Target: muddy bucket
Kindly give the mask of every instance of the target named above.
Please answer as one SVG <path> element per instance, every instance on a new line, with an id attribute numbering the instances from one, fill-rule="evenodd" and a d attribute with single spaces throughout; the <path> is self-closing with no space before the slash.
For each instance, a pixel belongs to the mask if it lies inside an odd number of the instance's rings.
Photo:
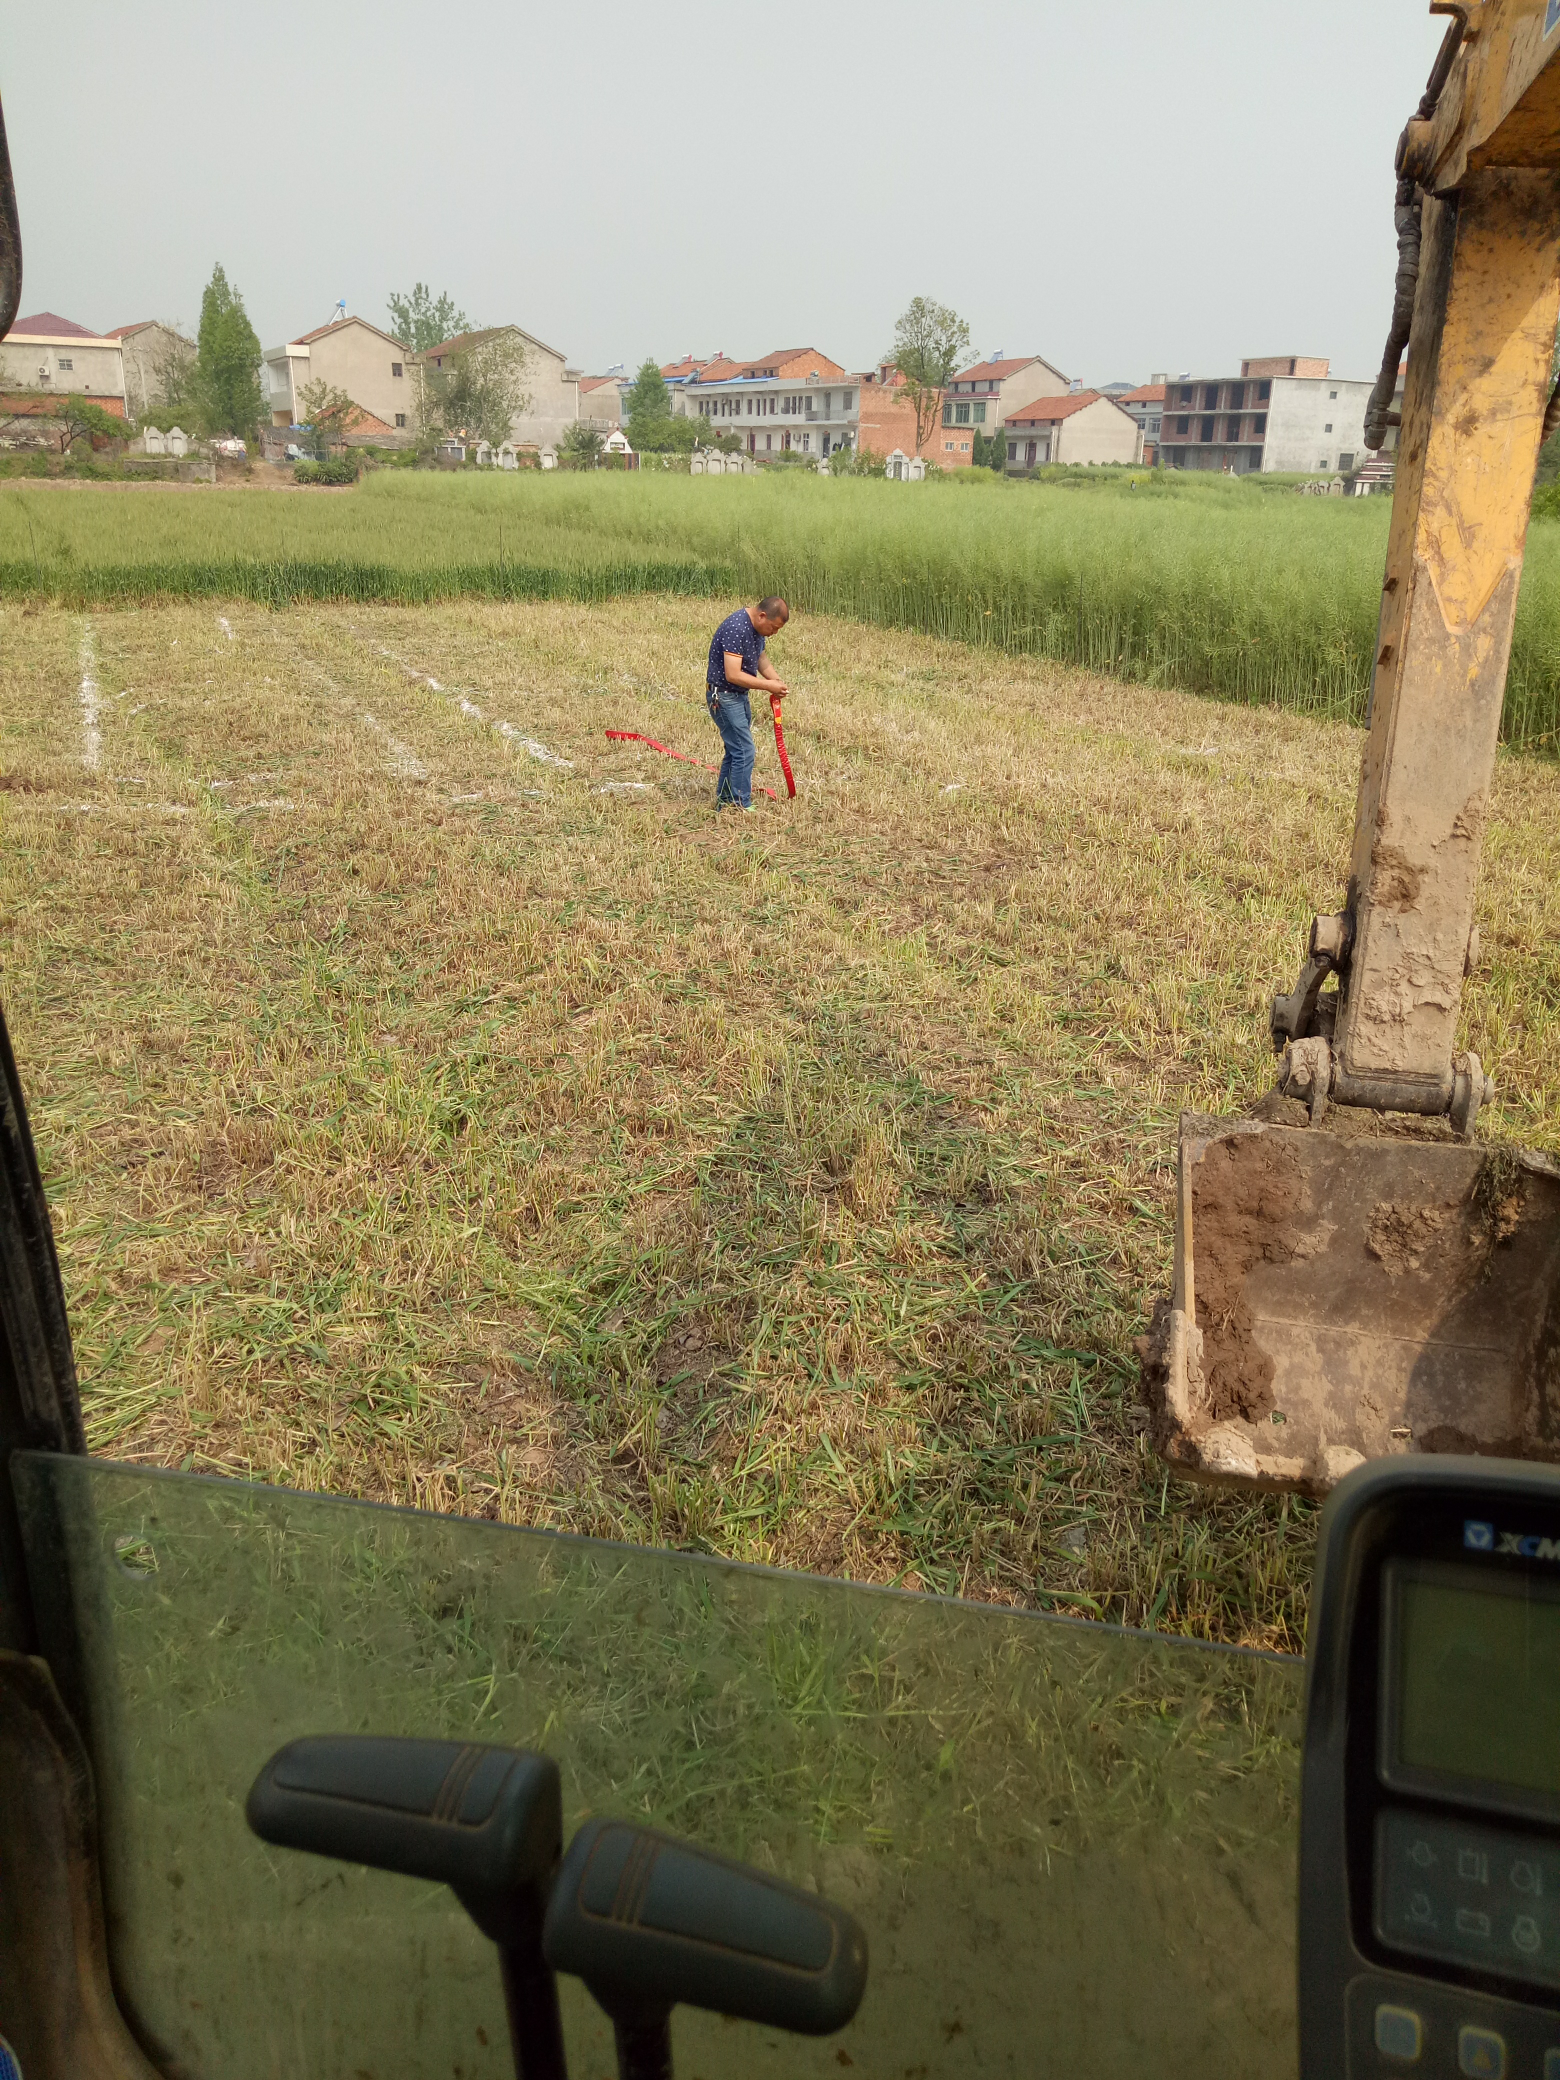
<path id="1" fill-rule="evenodd" d="M 1453 1452 L 1560 1461 L 1560 1166 L 1545 1156 L 1439 1138 L 1426 1123 L 1396 1131 L 1374 1115 L 1353 1116 L 1353 1132 L 1186 1114 L 1180 1124 L 1174 1292 L 1139 1345 L 1156 1449 L 1173 1467 L 1198 1478 L 1320 1495 L 1362 1459 L 1409 1452 Z"/>

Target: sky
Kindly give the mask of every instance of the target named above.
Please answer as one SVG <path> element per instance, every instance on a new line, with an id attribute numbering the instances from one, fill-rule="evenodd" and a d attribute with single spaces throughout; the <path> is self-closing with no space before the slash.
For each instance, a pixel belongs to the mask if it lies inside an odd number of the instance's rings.
<path id="1" fill-rule="evenodd" d="M 1391 315 L 1393 144 L 1422 89 L 1445 27 L 1415 0 L 1201 0 L 1196 4 L 903 0 L 901 6 L 694 0 L 672 10 L 601 0 L 584 9 L 511 0 L 269 0 L 260 8 L 199 0 L 77 0 L 65 57 L 52 8 L 9 9 L 0 74 L 24 238 L 23 314 L 47 309 L 98 330 L 156 317 L 193 327 L 213 262 L 223 263 L 267 348 L 330 320 L 336 304 L 384 326 L 387 294 L 422 279 L 481 323 L 516 322 L 590 374 L 643 360 L 809 346 L 856 370 L 888 350 L 896 317 L 917 293 L 953 306 L 969 324 L 976 353 L 1038 353 L 1085 383 L 1234 371 L 1247 355 L 1327 355 L 1342 376 L 1373 376 Z"/>

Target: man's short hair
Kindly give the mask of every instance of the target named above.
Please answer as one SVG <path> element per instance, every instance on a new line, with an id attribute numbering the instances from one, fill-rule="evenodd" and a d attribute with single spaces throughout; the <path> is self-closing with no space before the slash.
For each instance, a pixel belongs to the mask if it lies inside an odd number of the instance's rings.
<path id="1" fill-rule="evenodd" d="M 761 599 L 758 604 L 759 611 L 768 619 L 788 620 L 790 611 L 787 601 L 779 595 L 772 595 Z"/>

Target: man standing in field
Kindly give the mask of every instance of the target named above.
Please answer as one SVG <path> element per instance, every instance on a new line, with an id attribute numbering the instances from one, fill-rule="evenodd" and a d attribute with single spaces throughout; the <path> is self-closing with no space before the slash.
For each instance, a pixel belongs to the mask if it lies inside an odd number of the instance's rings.
<path id="1" fill-rule="evenodd" d="M 742 812 L 751 810 L 751 781 L 755 756 L 751 724 L 750 690 L 783 697 L 788 688 L 771 670 L 766 653 L 767 639 L 780 631 L 789 619 L 789 604 L 780 596 L 769 596 L 753 607 L 737 610 L 722 622 L 711 641 L 707 671 L 706 703 L 725 746 L 716 788 L 716 812 L 729 804 Z"/>

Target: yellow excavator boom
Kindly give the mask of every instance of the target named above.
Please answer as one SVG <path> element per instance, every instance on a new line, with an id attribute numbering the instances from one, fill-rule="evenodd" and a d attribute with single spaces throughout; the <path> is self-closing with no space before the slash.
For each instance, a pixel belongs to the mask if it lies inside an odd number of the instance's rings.
<path id="1" fill-rule="evenodd" d="M 1320 1492 L 1362 1459 L 1396 1451 L 1453 1450 L 1560 1459 L 1560 1167 L 1526 1151 L 1481 1149 L 1472 1135 L 1491 1086 L 1478 1055 L 1457 1048 L 1463 979 L 1477 961 L 1477 885 L 1537 454 L 1560 409 L 1552 378 L 1560 295 L 1560 0 L 1476 0 L 1431 8 L 1453 18 L 1427 90 L 1397 145 L 1398 282 L 1392 334 L 1366 423 L 1367 446 L 1384 444 L 1402 349 L 1407 357 L 1385 577 L 1348 884 L 1342 909 L 1314 918 L 1301 978 L 1272 1004 L 1279 1090 L 1246 1121 L 1182 1118 L 1174 1288 L 1145 1343 L 1144 1375 L 1162 1455 L 1192 1475 Z"/>

